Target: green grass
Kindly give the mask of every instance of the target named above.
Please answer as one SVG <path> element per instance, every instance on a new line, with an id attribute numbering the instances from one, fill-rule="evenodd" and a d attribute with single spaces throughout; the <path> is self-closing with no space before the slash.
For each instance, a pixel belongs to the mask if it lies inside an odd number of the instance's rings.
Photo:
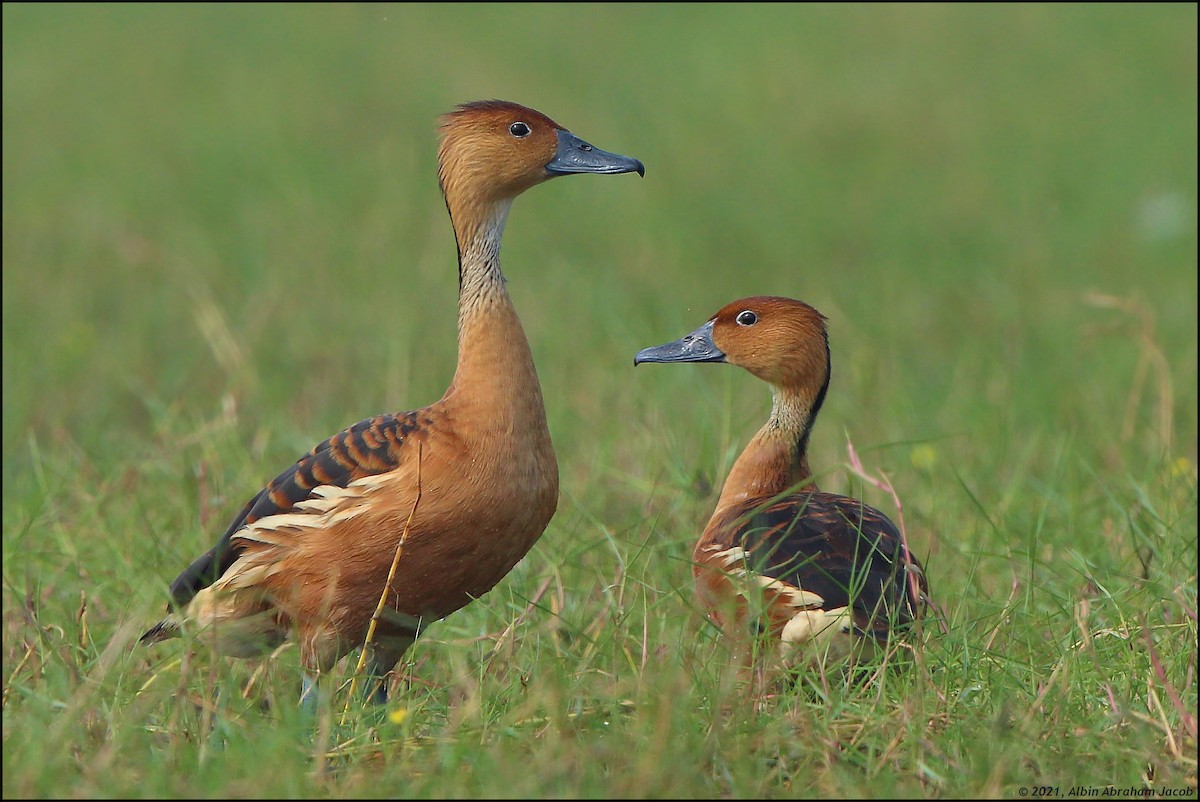
<path id="1" fill-rule="evenodd" d="M 3 11 L 3 796 L 512 796 L 516 797 L 1015 796 L 1025 786 L 1196 789 L 1197 517 L 1196 6 L 566 6 L 113 7 L 5 5 Z M 401 664 L 406 676 L 387 716 L 326 709 L 315 728 L 294 708 L 300 681 L 294 648 L 260 662 L 227 661 L 178 641 L 146 650 L 131 641 L 162 610 L 167 582 L 218 535 L 246 497 L 318 440 L 361 418 L 437 400 L 453 373 L 456 278 L 452 238 L 435 180 L 435 117 L 459 102 L 496 96 L 536 106 L 596 145 L 643 159 L 647 178 L 566 178 L 519 199 L 507 230 L 503 262 L 538 363 L 563 479 L 559 511 L 537 548 L 487 597 L 432 628 Z M 724 645 L 695 609 L 687 559 L 733 458 L 767 414 L 767 390 L 738 370 L 709 366 L 631 367 L 637 349 L 684 335 L 730 299 L 762 292 L 803 298 L 829 315 L 835 375 L 811 448 L 823 485 L 896 513 L 890 497 L 847 472 L 846 439 L 898 489 L 908 535 L 947 619 L 912 669 L 863 686 L 811 682 L 756 707 L 736 702 Z"/>

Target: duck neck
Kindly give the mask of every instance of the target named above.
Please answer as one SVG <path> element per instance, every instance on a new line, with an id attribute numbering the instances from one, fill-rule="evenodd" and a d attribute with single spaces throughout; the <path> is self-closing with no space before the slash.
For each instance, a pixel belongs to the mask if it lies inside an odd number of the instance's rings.
<path id="1" fill-rule="evenodd" d="M 799 392 L 772 386 L 773 406 L 769 420 L 757 433 L 736 461 L 725 483 L 716 510 L 749 500 L 770 498 L 782 493 L 800 488 L 817 489 L 808 463 L 807 447 L 812 425 L 824 394 L 823 388 L 816 400 Z"/>
<path id="2" fill-rule="evenodd" d="M 458 325 L 458 358 L 455 374 L 443 400 L 460 408 L 479 412 L 470 416 L 472 427 L 483 433 L 490 429 L 507 434 L 520 433 L 524 436 L 549 438 L 544 406 L 529 345 L 506 288 L 499 257 L 501 239 L 512 201 L 508 198 L 481 208 L 451 213 L 458 245 L 460 287 Z"/>

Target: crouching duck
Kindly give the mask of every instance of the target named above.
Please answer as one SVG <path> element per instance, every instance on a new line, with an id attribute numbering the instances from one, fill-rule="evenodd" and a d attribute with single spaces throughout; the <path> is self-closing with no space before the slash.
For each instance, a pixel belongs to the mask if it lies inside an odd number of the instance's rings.
<path id="1" fill-rule="evenodd" d="M 306 673 L 304 701 L 315 686 L 311 678 L 363 643 L 386 586 L 386 602 L 370 642 L 369 669 L 374 700 L 386 701 L 385 677 L 427 624 L 455 612 L 492 589 L 537 542 L 557 508 L 558 470 L 531 350 L 505 285 L 499 258 L 501 238 L 513 199 L 529 188 L 561 175 L 645 173 L 641 161 L 595 148 L 543 114 L 511 102 L 485 101 L 464 104 L 440 119 L 439 183 L 457 242 L 459 272 L 458 359 L 454 378 L 441 400 L 420 409 L 365 419 L 317 445 L 247 501 L 215 546 L 193 562 L 171 583 L 168 615 L 140 638 L 148 644 L 174 636 L 185 626 L 203 631 L 219 653 L 240 657 L 255 656 L 295 636 Z M 404 547 L 388 582 L 402 537 Z"/>
<path id="2" fill-rule="evenodd" d="M 701 327 L 677 341 L 639 351 L 633 363 L 722 362 L 740 366 L 771 386 L 774 404 L 769 418 L 734 463 L 713 513 L 693 552 L 693 573 L 698 598 L 712 621 L 743 644 L 738 647 L 747 669 L 751 661 L 747 631 L 754 628 L 769 639 L 768 646 L 794 668 L 861 655 L 865 647 L 887 640 L 890 632 L 910 626 L 925 605 L 928 587 L 920 563 L 910 555 L 900 532 L 887 516 L 859 500 L 817 490 L 809 465 L 807 447 L 814 422 L 824 400 L 830 380 L 830 358 L 825 318 L 808 304 L 782 297 L 749 297 L 726 305 Z"/>

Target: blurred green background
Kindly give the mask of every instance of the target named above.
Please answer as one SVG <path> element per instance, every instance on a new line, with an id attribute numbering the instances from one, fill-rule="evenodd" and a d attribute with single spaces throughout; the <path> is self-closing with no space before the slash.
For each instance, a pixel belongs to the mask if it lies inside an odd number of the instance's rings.
<path id="1" fill-rule="evenodd" d="M 1006 426 L 1077 427 L 1094 442 L 1120 427 L 1124 397 L 1112 397 L 1107 377 L 1132 374 L 1139 348 L 1093 331 L 1121 317 L 1086 304 L 1087 292 L 1139 299 L 1151 315 L 1177 391 L 1184 436 L 1195 431 L 1195 11 L 1184 7 L 711 6 L 17 6 L 4 10 L 4 440 L 6 472 L 28 457 L 26 436 L 63 430 L 95 448 L 127 425 L 145 431 L 151 406 L 183 402 L 188 413 L 207 414 L 228 390 L 288 431 L 320 432 L 383 409 L 418 406 L 441 395 L 454 364 L 455 256 L 434 173 L 436 115 L 462 101 L 501 96 L 536 107 L 597 145 L 643 158 L 647 180 L 560 181 L 523 199 L 512 217 L 504 252 L 507 273 L 539 361 L 556 434 L 569 439 L 577 414 L 592 426 L 629 421 L 597 393 L 636 397 L 652 382 L 696 383 L 684 370 L 647 378 L 625 369 L 637 347 L 678 334 L 739 295 L 766 293 L 804 298 L 834 318 L 835 397 L 851 403 L 855 373 L 883 371 L 889 394 L 844 411 L 847 418 L 889 419 L 881 436 L 929 437 L 954 426 L 951 395 L 1017 407 Z M 206 309 L 221 317 L 233 341 L 223 358 L 198 320 Z M 1012 385 L 1013 399 L 988 394 L 997 384 Z"/>
<path id="2" fill-rule="evenodd" d="M 1178 394 L 1179 435 L 1195 434 L 1196 292 L 1195 11 L 1184 7 L 1047 8 L 556 5 L 274 7 L 15 6 L 4 11 L 4 449 L 9 473 L 28 458 L 27 437 L 64 429 L 91 450 L 119 449 L 108 438 L 150 431 L 154 409 L 179 403 L 188 414 L 210 415 L 225 392 L 302 440 L 381 410 L 416 406 L 438 398 L 454 366 L 454 246 L 435 181 L 435 116 L 464 100 L 497 97 L 532 105 L 603 148 L 638 156 L 649 167 L 646 180 L 560 181 L 521 200 L 508 227 L 504 263 L 539 362 L 556 436 L 613 434 L 630 421 L 628 405 L 662 382 L 695 385 L 697 371 L 645 376 L 627 369 L 639 346 L 678 335 L 736 296 L 765 293 L 803 297 L 831 316 L 836 376 L 832 418 L 861 421 L 871 439 L 959 434 L 959 408 L 984 402 L 1009 428 L 1078 428 L 1089 441 L 1119 430 L 1127 388 L 1138 354 L 1136 344 L 1095 331 L 1120 317 L 1087 304 L 1089 291 L 1140 300 L 1150 314 Z M 223 355 L 200 320 L 217 314 L 233 340 Z M 859 380 L 888 390 L 851 407 Z"/>
<path id="3" fill-rule="evenodd" d="M 244 499 L 317 441 L 359 419 L 436 401 L 454 372 L 457 282 L 454 241 L 436 182 L 436 117 L 462 101 L 500 97 L 537 108 L 596 146 L 643 159 L 647 177 L 568 178 L 531 191 L 513 207 L 502 259 L 538 365 L 562 472 L 563 496 L 547 535 L 509 581 L 526 597 L 551 563 L 578 590 L 576 620 L 587 620 L 593 582 L 640 559 L 646 585 L 682 598 L 691 592 L 685 560 L 731 461 L 767 413 L 767 390 L 730 368 L 632 368 L 635 351 L 683 335 L 735 297 L 774 293 L 805 299 L 830 317 L 834 383 L 812 442 L 812 462 L 827 489 L 857 492 L 889 512 L 890 498 L 845 476 L 845 437 L 898 487 L 914 546 L 955 623 L 978 621 L 1000 610 L 1017 575 L 1041 627 L 1072 626 L 1071 605 L 1082 587 L 1129 588 L 1165 604 L 1182 586 L 1194 612 L 1197 409 L 1197 7 L 1185 5 L 198 5 L 3 5 L 3 484 L 5 667 L 22 656 L 29 638 L 17 607 L 38 601 L 47 620 L 69 623 L 86 588 L 94 640 L 159 609 L 167 582 L 216 537 Z M 24 719 L 5 706 L 5 765 L 10 765 L 10 727 L 54 720 L 50 705 Z M 9 792 L 94 793 L 27 777 Z M 987 769 L 943 793 L 997 791 Z M 481 604 L 442 625 L 480 632 Z M 1147 548 L 1158 585 L 1137 584 Z M 1017 638 L 1035 667 L 1040 635 Z M 718 793 L 720 786 L 664 787 L 663 792 Z M 437 651 L 420 675 L 440 682 Z"/>

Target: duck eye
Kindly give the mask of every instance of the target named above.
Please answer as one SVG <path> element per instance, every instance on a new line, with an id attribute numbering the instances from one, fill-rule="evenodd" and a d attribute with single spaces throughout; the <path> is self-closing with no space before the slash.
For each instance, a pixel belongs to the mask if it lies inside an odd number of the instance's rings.
<path id="1" fill-rule="evenodd" d="M 510 125 L 509 130 L 510 134 L 518 138 L 523 138 L 529 135 L 531 131 L 530 127 L 525 122 L 515 122 Z"/>
<path id="2" fill-rule="evenodd" d="M 758 319 L 757 315 L 752 310 L 745 310 L 737 314 L 736 321 L 739 325 L 746 326 L 754 325 Z"/>

